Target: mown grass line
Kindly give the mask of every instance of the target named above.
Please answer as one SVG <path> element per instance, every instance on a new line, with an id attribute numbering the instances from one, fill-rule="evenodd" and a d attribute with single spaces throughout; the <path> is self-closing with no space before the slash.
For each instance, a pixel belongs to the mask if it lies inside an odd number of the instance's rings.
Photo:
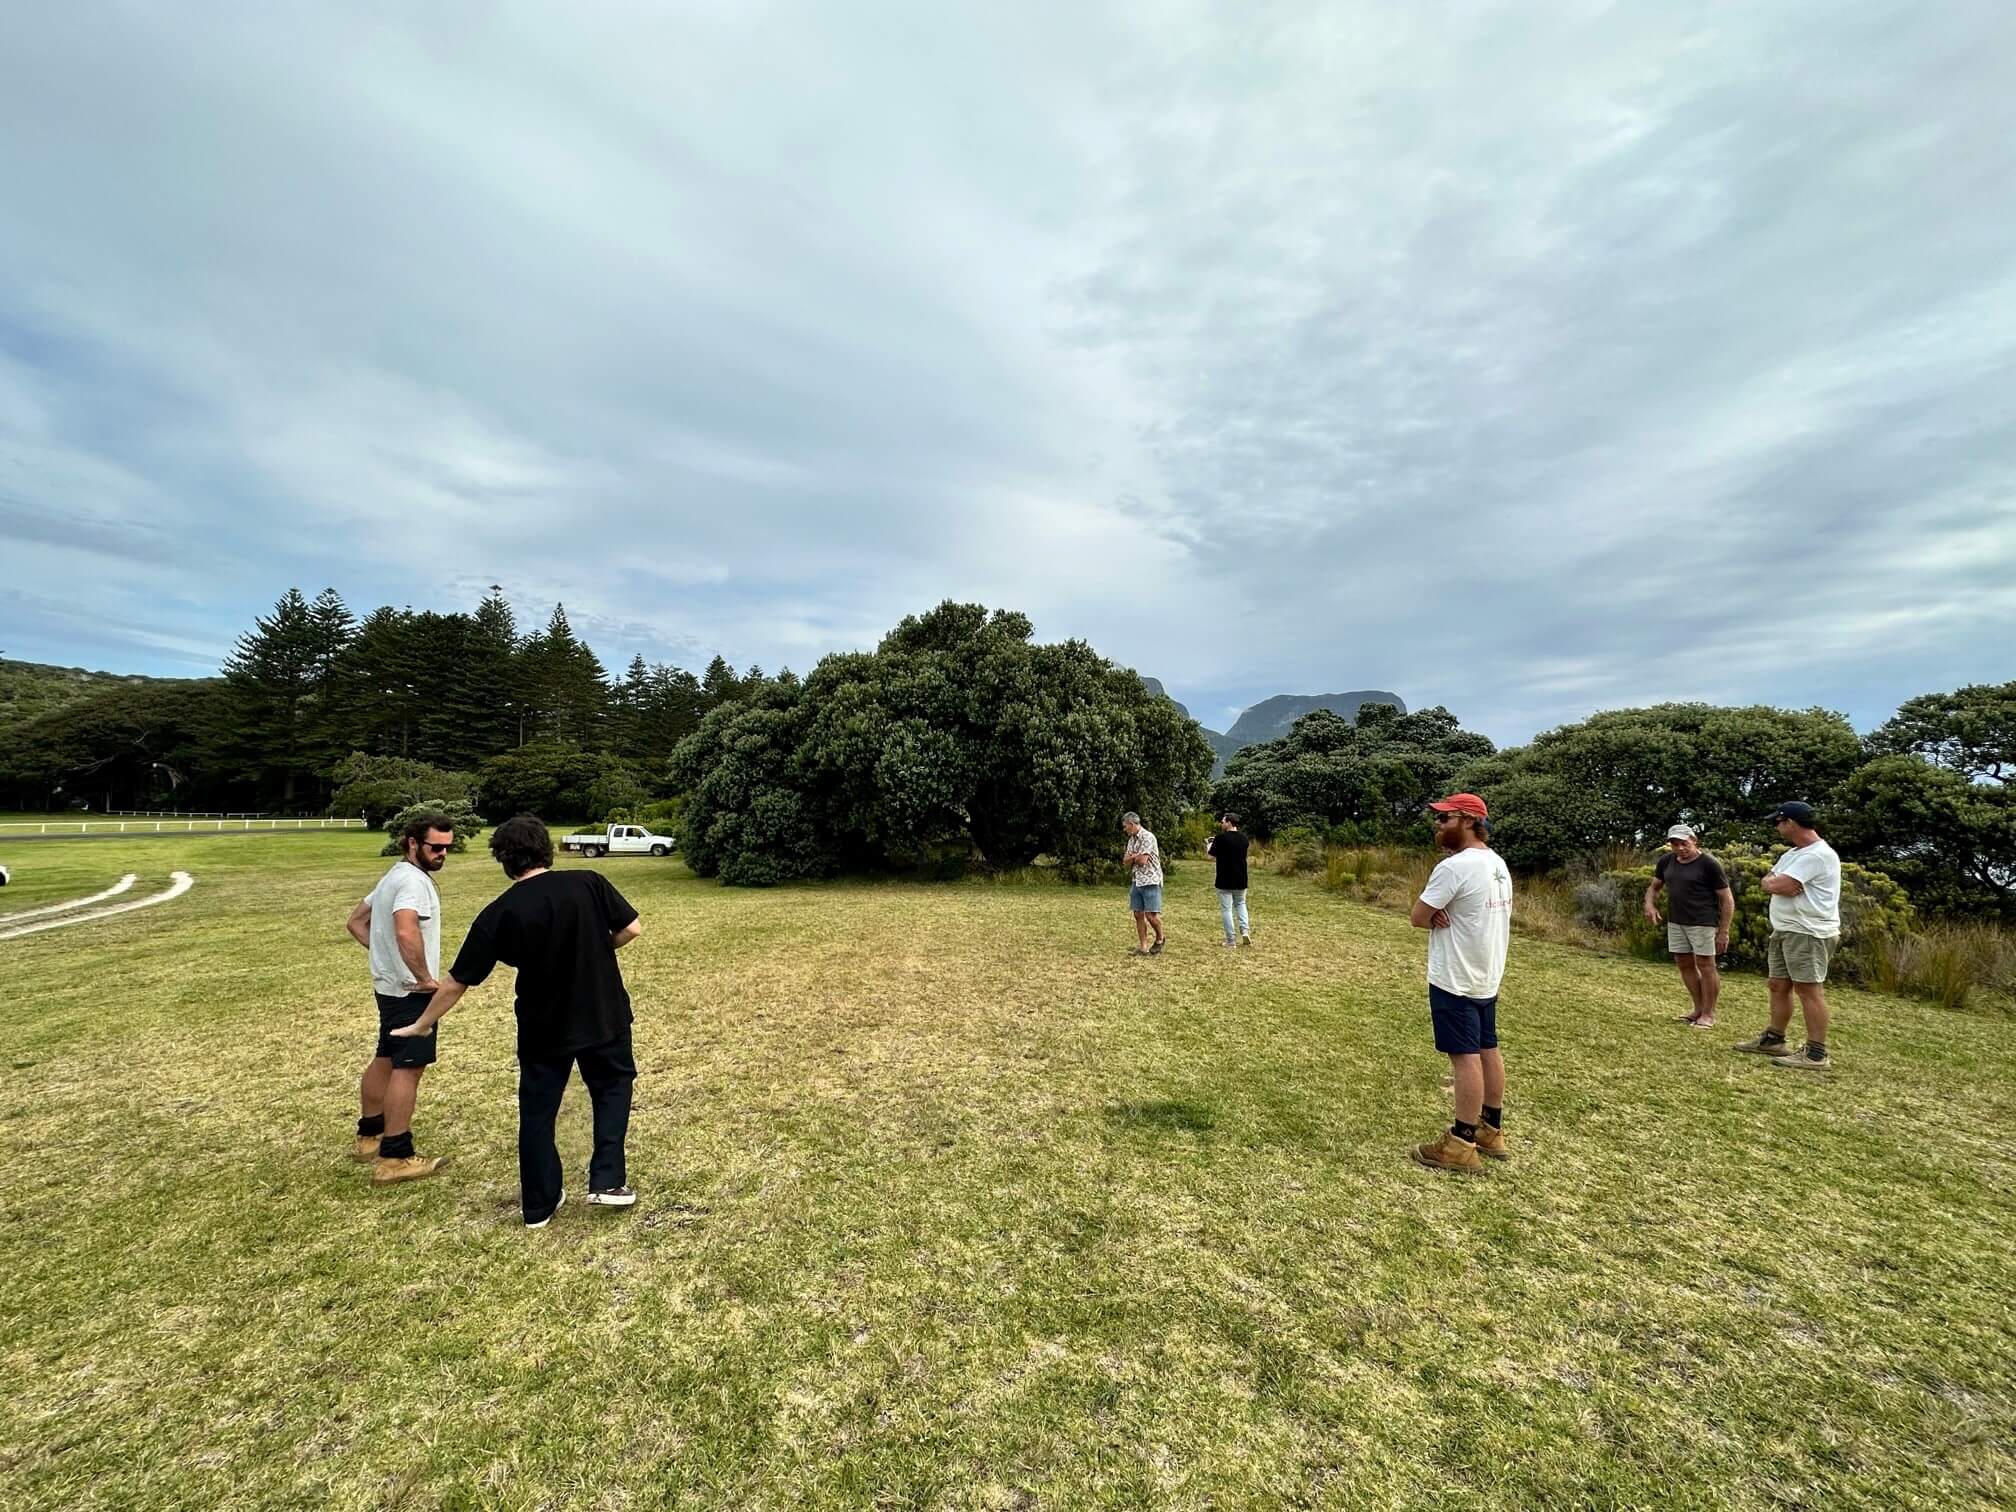
<path id="1" fill-rule="evenodd" d="M 1120 896 L 1066 888 L 853 884 L 734 893 L 648 859 L 601 863 L 644 912 L 648 932 L 623 958 L 640 1013 L 631 1175 L 645 1202 L 621 1217 L 570 1207 L 541 1235 L 517 1225 L 509 981 L 493 982 L 451 1020 L 417 1120 L 422 1146 L 456 1158 L 438 1181 L 377 1193 L 346 1155 L 355 1071 L 371 1043 L 368 985 L 340 918 L 384 865 L 357 836 L 45 847 L 63 887 L 173 864 L 197 875 L 197 891 L 158 910 L 0 945 L 3 1307 L 0 1505 L 44 1506 L 899 1505 L 1995 1505 L 2016 1493 L 2016 1331 L 2004 1271 L 2015 1244 L 2006 1022 L 1859 992 L 1837 995 L 1834 1074 L 1799 1078 L 1727 1053 L 1762 1012 L 1762 982 L 1731 978 L 1722 1035 L 1677 1030 L 1671 969 L 1517 939 L 1504 1004 L 1514 1165 L 1467 1184 L 1409 1167 L 1403 1150 L 1447 1117 L 1421 999 L 1421 938 L 1398 919 L 1281 879 L 1255 889 L 1256 948 L 1223 952 L 1204 868 L 1171 879 L 1171 953 L 1137 962 Z M 502 880 L 477 854 L 455 857 L 441 881 L 451 943 Z M 563 1150 L 578 1197 L 588 1120 L 577 1088 L 563 1116 Z"/>

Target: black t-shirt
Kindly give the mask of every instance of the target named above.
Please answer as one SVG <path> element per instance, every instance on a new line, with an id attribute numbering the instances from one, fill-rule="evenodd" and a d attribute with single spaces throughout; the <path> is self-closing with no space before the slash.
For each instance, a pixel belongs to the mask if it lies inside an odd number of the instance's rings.
<path id="1" fill-rule="evenodd" d="M 1210 837 L 1210 851 L 1216 864 L 1215 888 L 1230 891 L 1245 889 L 1249 886 L 1248 875 L 1248 836 L 1242 832 L 1234 830 L 1219 832 Z"/>
<path id="2" fill-rule="evenodd" d="M 631 1005 L 609 937 L 638 918 L 637 912 L 599 872 L 547 872 L 515 882 L 477 915 L 450 971 L 455 980 L 471 987 L 482 983 L 499 961 L 517 968 L 516 1005 L 519 1053 L 543 1054 L 573 1051 L 608 1042 L 632 1023 Z"/>
<path id="3" fill-rule="evenodd" d="M 1724 869 L 1712 855 L 1701 851 L 1692 862 L 1682 863 L 1670 852 L 1658 858 L 1654 876 L 1664 883 L 1671 896 L 1668 923 L 1692 927 L 1717 925 L 1721 921 L 1717 894 L 1729 885 Z"/>

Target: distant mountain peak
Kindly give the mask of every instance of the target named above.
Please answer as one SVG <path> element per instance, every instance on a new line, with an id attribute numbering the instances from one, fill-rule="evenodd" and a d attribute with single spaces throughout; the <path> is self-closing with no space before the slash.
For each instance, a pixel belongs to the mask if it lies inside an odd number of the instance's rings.
<path id="1" fill-rule="evenodd" d="M 1408 710 L 1399 695 L 1383 690 L 1360 690 L 1348 692 L 1309 695 L 1289 694 L 1275 695 L 1246 709 L 1227 735 L 1240 746 L 1280 739 L 1288 734 L 1296 720 L 1319 709 L 1330 711 L 1355 724 L 1360 706 L 1370 703 L 1389 705 L 1403 715 Z"/>
<path id="2" fill-rule="evenodd" d="M 1226 761 L 1235 751 L 1247 746 L 1286 737 L 1296 720 L 1318 709 L 1328 710 L 1355 724 L 1360 706 L 1370 703 L 1389 705 L 1403 715 L 1408 707 L 1398 695 L 1385 690 L 1360 690 L 1340 693 L 1275 695 L 1251 706 L 1242 713 L 1229 732 L 1222 733 L 1206 728 L 1202 731 L 1218 756 L 1213 776 L 1221 775 Z M 1170 697 L 1160 680 L 1137 674 L 1151 695 Z M 1186 717 L 1190 717 L 1187 707 L 1170 698 Z"/>

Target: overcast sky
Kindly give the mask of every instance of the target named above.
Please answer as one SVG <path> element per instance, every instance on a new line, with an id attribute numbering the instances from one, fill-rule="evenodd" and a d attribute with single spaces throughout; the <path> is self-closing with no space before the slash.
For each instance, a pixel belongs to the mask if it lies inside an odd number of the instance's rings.
<path id="1" fill-rule="evenodd" d="M 1211 726 L 1268 693 L 1385 687 L 1510 742 L 1599 708 L 1671 698 L 1834 706 L 1869 727 L 1912 692 L 2016 676 L 2016 15 L 2008 0 L 1158 3 L 392 3 L 110 6 L 12 6 L 0 50 L 0 655 L 126 671 L 205 673 L 285 587 L 336 587 L 353 606 L 472 607 L 494 581 L 533 625 L 559 600 L 602 657 L 806 667 L 947 596 L 1025 610 L 1044 640 L 1077 637 L 1163 681 Z"/>

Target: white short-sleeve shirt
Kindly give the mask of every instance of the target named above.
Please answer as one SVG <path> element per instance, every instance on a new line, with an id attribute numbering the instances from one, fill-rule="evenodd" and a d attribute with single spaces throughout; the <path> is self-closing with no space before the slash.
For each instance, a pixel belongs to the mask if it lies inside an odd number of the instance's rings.
<path id="1" fill-rule="evenodd" d="M 439 981 L 439 897 L 434 882 L 425 871 L 403 859 L 393 865 L 370 894 L 370 966 L 375 992 L 389 996 L 406 996 L 415 990 L 416 983 L 397 946 L 394 915 L 398 910 L 411 909 L 417 914 L 430 978 Z"/>
<path id="2" fill-rule="evenodd" d="M 1839 906 L 1842 864 L 1837 852 L 1823 839 L 1817 839 L 1810 845 L 1788 849 L 1774 865 L 1771 872 L 1800 881 L 1803 890 L 1795 896 L 1770 895 L 1769 920 L 1774 931 L 1828 937 L 1840 934 Z"/>
<path id="3" fill-rule="evenodd" d="M 1448 914 L 1449 926 L 1429 930 L 1428 983 L 1463 998 L 1488 999 L 1498 995 L 1508 954 L 1513 889 L 1506 864 L 1488 847 L 1468 847 L 1445 858 L 1433 869 L 1420 900 Z"/>

